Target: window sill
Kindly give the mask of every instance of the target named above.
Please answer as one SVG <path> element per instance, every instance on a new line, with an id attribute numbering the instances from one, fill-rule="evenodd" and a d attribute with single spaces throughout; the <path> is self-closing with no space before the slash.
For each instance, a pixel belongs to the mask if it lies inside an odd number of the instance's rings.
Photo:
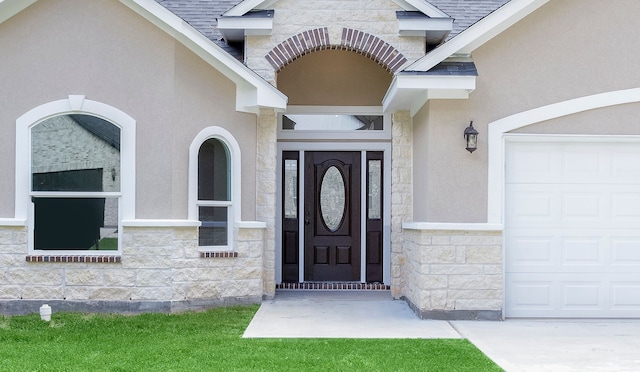
<path id="1" fill-rule="evenodd" d="M 213 252 L 200 252 L 200 258 L 237 258 L 238 256 L 238 252 L 234 251 L 215 251 Z"/>
<path id="2" fill-rule="evenodd" d="M 25 257 L 27 262 L 45 262 L 68 263 L 121 263 L 121 256 L 106 256 L 84 255 L 29 255 Z"/>

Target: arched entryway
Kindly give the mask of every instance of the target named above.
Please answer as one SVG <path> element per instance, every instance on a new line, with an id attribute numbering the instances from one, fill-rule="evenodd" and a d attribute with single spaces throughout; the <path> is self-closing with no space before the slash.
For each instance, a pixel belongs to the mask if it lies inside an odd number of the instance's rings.
<path id="1" fill-rule="evenodd" d="M 390 201 L 391 117 L 382 112 L 381 102 L 393 78 L 389 69 L 370 57 L 356 51 L 328 46 L 299 56 L 280 69 L 277 75 L 277 87 L 290 98 L 287 112 L 279 115 L 278 142 L 278 235 L 276 253 L 276 279 L 278 283 L 331 284 L 337 286 L 356 283 L 358 288 L 369 285 L 390 285 Z"/>

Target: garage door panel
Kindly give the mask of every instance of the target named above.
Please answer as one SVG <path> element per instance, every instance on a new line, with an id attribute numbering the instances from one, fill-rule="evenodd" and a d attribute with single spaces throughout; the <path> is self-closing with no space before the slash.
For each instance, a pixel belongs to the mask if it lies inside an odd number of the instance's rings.
<path id="1" fill-rule="evenodd" d="M 505 315 L 509 317 L 640 317 L 640 143 L 572 142 L 508 142 L 506 157 L 505 214 L 505 282 L 506 288 Z"/>
<path id="2" fill-rule="evenodd" d="M 612 200 L 611 217 L 614 222 L 631 222 L 640 223 L 640 191 L 636 189 L 628 191 L 624 190 L 613 192 L 611 196 Z"/>
<path id="3" fill-rule="evenodd" d="M 640 311 L 640 279 L 636 277 L 637 278 L 630 278 L 631 280 L 613 280 L 610 285 L 611 301 L 611 309 L 614 311 Z"/>
<path id="4" fill-rule="evenodd" d="M 560 310 L 596 310 L 601 311 L 605 309 L 605 292 L 603 283 L 599 281 L 590 281 L 585 278 L 581 281 L 576 281 L 576 275 L 565 275 L 568 279 L 559 283 L 561 290 L 561 299 Z"/>

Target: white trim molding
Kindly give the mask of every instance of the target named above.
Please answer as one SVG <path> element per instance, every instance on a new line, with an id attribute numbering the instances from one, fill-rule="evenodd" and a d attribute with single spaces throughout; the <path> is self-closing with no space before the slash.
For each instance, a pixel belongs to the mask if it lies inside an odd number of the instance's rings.
<path id="1" fill-rule="evenodd" d="M 85 114 L 101 118 L 119 127 L 121 131 L 121 147 L 120 151 L 121 161 L 121 205 L 121 219 L 135 219 L 135 156 L 136 134 L 136 121 L 131 117 L 119 109 L 103 103 L 85 99 L 84 95 L 70 95 L 68 98 L 43 104 L 25 113 L 16 120 L 16 163 L 15 186 L 15 219 L 22 220 L 29 220 L 30 192 L 31 148 L 30 131 L 33 126 L 51 117 L 68 114 Z"/>
<path id="2" fill-rule="evenodd" d="M 505 168 L 505 143 L 507 139 L 542 137 L 544 134 L 527 134 L 507 136 L 508 132 L 519 128 L 549 120 L 590 110 L 624 104 L 640 102 L 640 88 L 621 90 L 587 96 L 552 104 L 515 114 L 488 124 L 488 211 L 487 220 L 489 224 L 503 224 L 504 206 Z M 629 136 L 605 136 L 608 138 L 623 141 Z"/>

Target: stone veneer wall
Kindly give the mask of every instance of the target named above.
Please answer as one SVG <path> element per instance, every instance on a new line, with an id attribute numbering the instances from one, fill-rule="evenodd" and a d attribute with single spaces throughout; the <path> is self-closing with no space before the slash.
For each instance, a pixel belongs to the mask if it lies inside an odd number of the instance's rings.
<path id="1" fill-rule="evenodd" d="M 263 272 L 263 294 L 267 297 L 273 297 L 275 293 L 275 268 L 276 206 L 277 128 L 277 118 L 274 109 L 261 109 L 258 119 L 257 130 L 257 179 L 257 219 L 266 223 L 267 227 L 264 233 Z"/>
<path id="2" fill-rule="evenodd" d="M 406 261 L 403 272 L 405 283 L 404 296 L 414 310 L 421 318 L 442 319 L 485 319 L 498 320 L 502 318 L 503 280 L 502 231 L 429 230 L 413 229 L 405 229 L 405 237 L 404 256 Z"/>
<path id="3" fill-rule="evenodd" d="M 123 253 L 116 262 L 103 263 L 85 262 L 28 262 L 46 260 L 47 256 L 28 256 L 26 227 L 0 227 L 0 313 L 14 314 L 36 312 L 41 303 L 49 303 L 55 311 L 135 312 L 152 311 L 168 312 L 239 303 L 260 303 L 263 292 L 263 253 L 264 229 L 242 228 L 236 230 L 236 240 L 233 254 L 215 254 L 208 258 L 198 250 L 197 227 L 125 227 L 123 231 Z M 80 252 L 63 257 L 88 257 Z"/>
<path id="4" fill-rule="evenodd" d="M 403 273 L 406 258 L 403 249 L 405 242 L 405 234 L 402 227 L 403 223 L 409 221 L 413 214 L 413 188 L 412 184 L 413 150 L 413 142 L 412 137 L 413 123 L 409 111 L 399 111 L 394 114 L 392 120 L 392 144 L 391 175 L 391 269 L 391 292 L 394 297 L 399 298 L 404 294 L 407 279 Z"/>
<path id="5" fill-rule="evenodd" d="M 398 22 L 395 11 L 403 9 L 388 0 L 319 0 L 311 1 L 279 0 L 276 5 L 273 23 L 273 34 L 268 36 L 258 36 L 250 35 L 246 37 L 246 63 L 248 67 L 255 71 L 268 81 L 275 84 L 276 78 L 276 73 L 271 63 L 266 58 L 270 51 L 278 45 L 293 36 L 311 30 L 327 28 L 329 43 L 333 45 L 340 45 L 344 28 L 352 29 L 371 34 L 387 43 L 397 50 L 409 61 L 413 61 L 425 55 L 425 42 L 423 37 L 402 37 L 398 35 Z"/>

